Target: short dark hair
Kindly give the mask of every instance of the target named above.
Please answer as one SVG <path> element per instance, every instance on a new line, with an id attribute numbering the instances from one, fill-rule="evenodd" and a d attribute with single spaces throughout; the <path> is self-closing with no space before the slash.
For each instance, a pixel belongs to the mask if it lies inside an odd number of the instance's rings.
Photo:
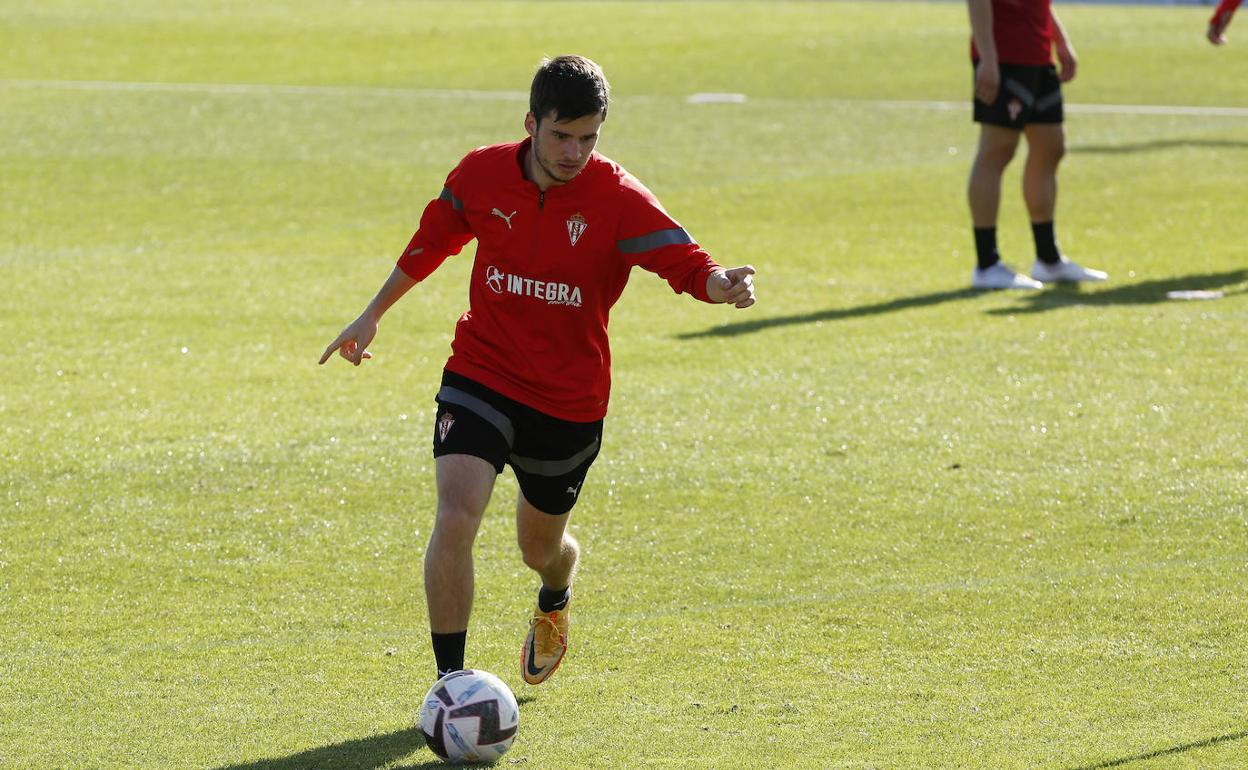
<path id="1" fill-rule="evenodd" d="M 533 79 L 530 92 L 530 110 L 538 122 L 553 110 L 555 114 L 555 120 L 574 120 L 588 115 L 601 114 L 605 120 L 609 102 L 609 85 L 600 66 L 588 58 L 574 55 L 565 55 L 543 59 Z"/>

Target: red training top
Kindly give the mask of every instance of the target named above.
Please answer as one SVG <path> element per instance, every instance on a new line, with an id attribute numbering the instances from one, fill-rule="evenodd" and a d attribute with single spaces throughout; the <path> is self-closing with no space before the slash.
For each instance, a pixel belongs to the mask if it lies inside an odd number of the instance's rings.
<path id="1" fill-rule="evenodd" d="M 1221 0 L 1210 20 L 1210 24 L 1220 28 L 1225 26 L 1230 20 L 1238 6 L 1241 4 L 1241 0 Z"/>
<path id="2" fill-rule="evenodd" d="M 523 164 L 531 140 L 481 147 L 469 153 L 449 175 L 440 196 L 426 206 L 418 228 L 397 265 L 415 280 L 422 280 L 475 237 L 478 243 L 469 292 L 469 309 L 459 319 L 446 368 L 553 417 L 587 423 L 605 417 L 610 387 L 610 354 L 607 331 L 610 307 L 619 299 L 634 265 L 661 275 L 677 293 L 685 292 L 707 303 L 706 280 L 719 265 L 665 212 L 653 194 L 623 168 L 595 152 L 583 170 L 569 182 L 549 187 L 544 193 L 523 175 Z"/>
<path id="3" fill-rule="evenodd" d="M 1051 19 L 1051 0 L 992 0 L 993 36 L 997 49 L 999 63 L 1032 66 L 1045 66 L 1052 63 L 1052 51 L 1053 33 Z M 972 40 L 972 59 L 978 61 L 979 55 Z"/>

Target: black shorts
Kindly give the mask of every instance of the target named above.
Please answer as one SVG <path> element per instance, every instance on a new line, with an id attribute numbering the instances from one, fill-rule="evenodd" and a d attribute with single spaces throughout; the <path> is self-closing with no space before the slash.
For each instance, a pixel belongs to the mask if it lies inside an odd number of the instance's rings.
<path id="1" fill-rule="evenodd" d="M 1055 65 L 1035 66 L 1000 64 L 1000 86 L 996 100 L 990 105 L 974 98 L 974 122 L 1021 130 L 1028 124 L 1061 124 L 1064 119 L 1061 85 Z"/>
<path id="2" fill-rule="evenodd" d="M 566 514 L 576 503 L 584 480 L 600 449 L 603 421 L 583 423 L 560 420 L 506 397 L 475 381 L 445 370 L 436 400 L 438 405 L 433 442 L 434 458 L 454 454 L 464 454 L 486 459 L 500 474 L 505 465 L 511 465 L 525 499 L 538 510 L 554 515 Z"/>

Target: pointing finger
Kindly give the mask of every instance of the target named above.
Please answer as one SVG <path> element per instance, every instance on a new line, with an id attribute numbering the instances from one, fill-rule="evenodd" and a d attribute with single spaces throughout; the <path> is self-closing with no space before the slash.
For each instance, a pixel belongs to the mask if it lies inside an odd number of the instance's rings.
<path id="1" fill-rule="evenodd" d="M 345 333 L 339 335 L 325 350 L 318 363 L 322 366 L 331 357 L 334 351 L 340 349 L 345 341 Z"/>

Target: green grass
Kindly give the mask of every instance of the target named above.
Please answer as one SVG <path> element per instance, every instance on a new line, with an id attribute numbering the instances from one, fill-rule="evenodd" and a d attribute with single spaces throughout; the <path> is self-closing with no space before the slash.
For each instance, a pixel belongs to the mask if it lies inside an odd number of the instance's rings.
<path id="1" fill-rule="evenodd" d="M 604 447 L 572 522 L 584 548 L 572 653 L 551 684 L 528 689 L 513 670 L 535 584 L 514 547 L 514 480 L 503 476 L 480 536 L 469 664 L 500 673 L 523 700 L 520 738 L 501 764 L 546 767 L 1241 768 L 1248 751 L 1248 489 L 1244 179 L 1248 171 L 1248 116 L 1070 114 L 1058 220 L 1064 249 L 1113 276 L 1108 286 L 1028 295 L 965 292 L 973 255 L 963 188 L 977 134 L 965 110 L 902 102 L 967 100 L 967 16 L 962 3 L 802 3 L 0 2 L 0 445 L 0 766 L 29 768 L 414 768 L 432 761 L 411 725 L 432 672 L 419 567 L 432 518 L 431 397 L 466 290 L 468 257 L 452 260 L 390 312 L 366 367 L 315 366 L 322 348 L 371 297 L 447 172 L 469 147 L 519 137 L 527 82 L 540 55 L 583 51 L 605 65 L 617 97 L 599 149 L 632 169 L 723 263 L 757 265 L 760 305 L 746 312 L 703 306 L 639 272 L 612 317 L 616 380 Z M 1218 51 L 1202 40 L 1206 8 L 1062 6 L 1082 63 L 1069 103 L 1246 106 L 1244 40 Z M 1000 240 L 1008 261 L 1028 265 L 1031 245 L 1014 166 L 1007 175 Z M 311 86 L 314 90 L 110 89 L 55 81 Z M 746 105 L 686 105 L 696 91 L 745 92 Z M 1218 302 L 1167 302 L 1169 289 L 1223 289 Z M 500 91 L 473 99 L 428 89 Z"/>

